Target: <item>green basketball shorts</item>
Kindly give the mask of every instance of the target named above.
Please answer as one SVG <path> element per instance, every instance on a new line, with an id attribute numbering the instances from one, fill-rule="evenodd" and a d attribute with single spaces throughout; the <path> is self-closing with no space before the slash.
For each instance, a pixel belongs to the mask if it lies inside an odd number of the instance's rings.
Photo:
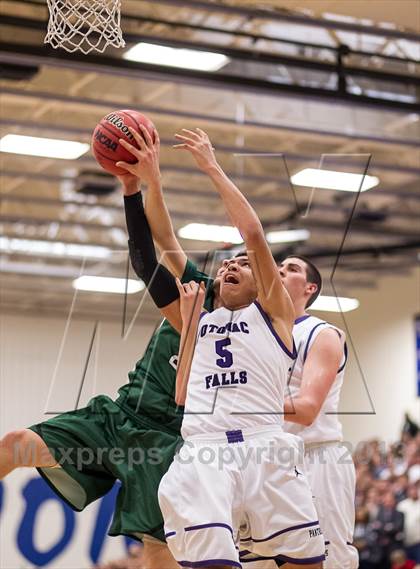
<path id="1" fill-rule="evenodd" d="M 178 448 L 183 444 L 179 433 L 171 431 L 147 418 L 135 415 L 123 409 L 108 397 L 102 395 L 92 399 L 86 408 L 64 413 L 29 428 L 42 438 L 61 468 L 38 468 L 39 472 L 54 491 L 76 511 L 82 511 L 86 506 L 105 495 L 117 480 L 121 481 L 113 520 L 109 533 L 114 536 L 123 534 L 140 540 L 145 533 L 164 542 L 163 521 L 157 498 L 160 481 L 168 469 Z"/>

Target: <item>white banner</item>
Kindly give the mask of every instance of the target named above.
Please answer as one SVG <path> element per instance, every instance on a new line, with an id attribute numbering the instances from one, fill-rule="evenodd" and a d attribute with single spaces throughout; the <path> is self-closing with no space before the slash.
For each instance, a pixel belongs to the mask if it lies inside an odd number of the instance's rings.
<path id="1" fill-rule="evenodd" d="M 0 484 L 0 565 L 2 569 L 20 569 L 38 567 L 52 567 L 56 569 L 89 569 L 100 563 L 124 556 L 127 552 L 129 544 L 135 542 L 123 537 L 109 537 L 107 533 L 112 518 L 118 485 L 115 485 L 111 492 L 81 513 L 75 512 L 62 501 L 49 487 L 33 468 L 17 471 Z"/>

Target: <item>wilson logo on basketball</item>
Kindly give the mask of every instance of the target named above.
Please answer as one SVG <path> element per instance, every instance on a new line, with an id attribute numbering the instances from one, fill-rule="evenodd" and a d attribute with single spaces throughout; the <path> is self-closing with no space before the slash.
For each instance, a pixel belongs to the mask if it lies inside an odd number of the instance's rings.
<path id="1" fill-rule="evenodd" d="M 118 115 L 114 113 L 111 113 L 105 117 L 105 120 L 117 128 L 125 135 L 131 140 L 135 139 L 134 138 L 128 128 L 124 123 L 123 119 Z"/>
<path id="2" fill-rule="evenodd" d="M 99 143 L 107 148 L 112 151 L 116 151 L 118 144 L 118 143 L 109 138 L 106 134 L 99 130 L 98 129 L 95 133 L 95 138 Z"/>

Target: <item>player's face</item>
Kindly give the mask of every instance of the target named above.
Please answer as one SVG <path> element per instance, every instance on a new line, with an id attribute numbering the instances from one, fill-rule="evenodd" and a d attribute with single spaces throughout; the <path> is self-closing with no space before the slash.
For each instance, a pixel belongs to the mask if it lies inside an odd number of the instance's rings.
<path id="1" fill-rule="evenodd" d="M 217 273 L 217 278 L 220 279 L 220 296 L 224 305 L 228 308 L 234 309 L 251 304 L 257 298 L 257 289 L 254 277 L 251 268 L 247 255 L 225 260 Z"/>
<path id="2" fill-rule="evenodd" d="M 308 298 L 314 292 L 315 292 L 313 283 L 308 283 L 307 280 L 306 264 L 303 260 L 291 257 L 284 260 L 279 266 L 279 270 L 282 281 L 293 302 L 295 302 L 304 298 Z"/>

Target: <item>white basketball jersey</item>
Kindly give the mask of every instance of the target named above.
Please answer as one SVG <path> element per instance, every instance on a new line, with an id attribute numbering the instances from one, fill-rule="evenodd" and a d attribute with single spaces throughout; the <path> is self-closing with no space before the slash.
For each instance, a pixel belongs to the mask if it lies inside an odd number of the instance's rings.
<path id="1" fill-rule="evenodd" d="M 222 307 L 210 313 L 205 313 L 200 320 L 196 346 L 188 386 L 184 417 L 181 431 L 184 438 L 192 435 L 257 427 L 265 425 L 281 425 L 283 421 L 283 410 L 284 392 L 287 385 L 289 371 L 296 355 L 286 348 L 274 329 L 269 318 L 257 301 L 245 308 L 233 311 Z"/>
<path id="2" fill-rule="evenodd" d="M 305 443 L 313 443 L 342 440 L 342 427 L 338 417 L 338 410 L 340 393 L 344 377 L 344 370 L 347 358 L 347 348 L 344 344 L 343 357 L 337 375 L 315 421 L 308 427 L 287 421 L 284 424 L 284 430 L 288 432 L 302 437 Z M 293 336 L 297 351 L 297 357 L 294 363 L 289 384 L 289 390 L 287 394 L 293 400 L 299 393 L 302 379 L 303 369 L 307 356 L 318 334 L 327 328 L 334 328 L 341 336 L 341 331 L 330 324 L 311 315 L 306 315 L 296 319 L 293 331 Z"/>

